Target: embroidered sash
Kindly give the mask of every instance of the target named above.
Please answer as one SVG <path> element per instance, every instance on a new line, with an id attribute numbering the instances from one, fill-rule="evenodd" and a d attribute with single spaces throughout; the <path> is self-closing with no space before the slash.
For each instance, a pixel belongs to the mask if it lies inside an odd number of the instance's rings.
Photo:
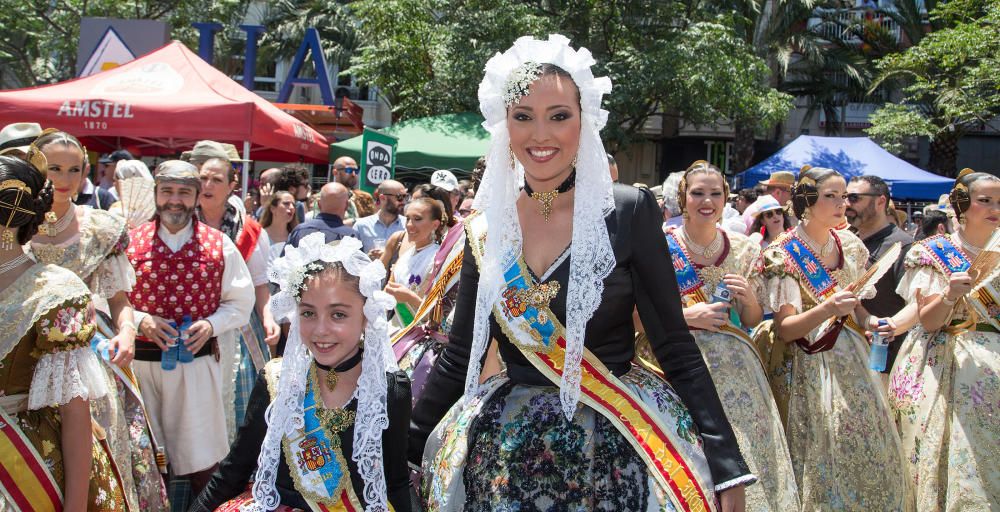
<path id="1" fill-rule="evenodd" d="M 16 424 L 16 420 L 0 408 L 0 490 L 6 498 L 7 502 L 16 511 L 56 511 L 62 509 L 62 497 L 60 488 L 37 451 Z"/>
<path id="2" fill-rule="evenodd" d="M 792 233 L 783 233 L 775 243 L 785 252 L 786 262 L 790 261 L 799 278 L 799 283 L 804 282 L 806 290 L 817 305 L 836 292 L 838 284 L 819 259 L 804 242 Z M 805 337 L 793 341 L 808 354 L 815 354 L 832 349 L 842 329 L 846 327 L 864 340 L 865 337 L 862 330 L 856 323 L 851 314 L 833 321 L 822 331 L 815 342 L 810 343 Z M 840 250 L 840 240 L 832 234 Z"/>
<path id="3" fill-rule="evenodd" d="M 689 464 L 673 444 L 664 426 L 655 413 L 614 375 L 585 347 L 581 365 L 581 401 L 609 420 L 630 443 L 646 464 L 647 468 L 676 509 L 686 511 L 710 511 L 714 508 Z M 560 384 L 566 352 L 565 329 L 546 305 L 530 304 L 520 299 L 535 288 L 523 260 L 517 259 L 503 272 L 508 287 L 498 304 L 494 305 L 494 316 L 505 333 L 531 363 L 556 386 Z M 485 233 L 485 219 L 467 219 L 474 254 L 478 262 L 482 261 L 482 243 Z"/>
<path id="4" fill-rule="evenodd" d="M 407 323 L 405 327 L 392 336 L 391 343 L 394 345 L 405 337 L 409 338 L 408 334 L 415 332 L 414 328 L 422 322 L 426 316 L 436 308 L 440 300 L 458 281 L 464 255 L 464 248 L 460 246 L 453 246 L 454 250 L 448 250 L 440 262 L 435 257 L 435 263 L 432 275 L 436 272 L 432 286 L 411 321 Z M 439 254 L 446 249 L 444 245 L 439 250 Z M 419 333 L 422 337 L 423 333 Z"/>
<path id="5" fill-rule="evenodd" d="M 917 243 L 924 246 L 931 255 L 936 267 L 946 276 L 950 276 L 953 272 L 964 272 L 969 270 L 972 265 L 965 253 L 953 244 L 951 240 L 945 235 L 936 235 Z M 1000 292 L 991 280 L 984 280 L 969 294 L 968 302 L 980 319 L 1000 330 Z M 968 324 L 973 329 L 974 324 Z"/>
<path id="6" fill-rule="evenodd" d="M 671 258 L 681 295 L 689 301 L 684 307 L 699 303 L 708 302 L 708 293 L 697 269 L 688 256 L 684 247 L 672 232 L 665 234 Z M 728 321 L 719 328 L 724 332 L 735 337 L 751 349 L 763 366 L 763 361 L 759 350 L 747 332 Z"/>

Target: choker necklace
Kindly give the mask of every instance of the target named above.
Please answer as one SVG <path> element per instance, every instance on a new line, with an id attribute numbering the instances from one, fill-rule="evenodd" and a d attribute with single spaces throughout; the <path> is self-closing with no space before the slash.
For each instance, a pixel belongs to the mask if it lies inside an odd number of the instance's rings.
<path id="1" fill-rule="evenodd" d="M 552 204 L 560 193 L 564 193 L 572 189 L 575 185 L 576 170 L 574 168 L 569 175 L 556 189 L 546 192 L 534 192 L 526 179 L 524 183 L 524 191 L 531 198 L 540 202 L 540 211 L 545 221 L 548 221 L 552 210 Z"/>
<path id="2" fill-rule="evenodd" d="M 326 387 L 331 391 L 334 389 L 338 381 L 337 373 L 351 370 L 361 362 L 363 354 L 363 350 L 359 349 L 356 354 L 346 360 L 336 367 L 331 368 L 331 366 L 325 365 L 320 363 L 314 359 L 314 363 L 316 367 L 327 372 L 325 383 Z"/>
<path id="3" fill-rule="evenodd" d="M 0 275 L 7 273 L 21 265 L 23 263 L 30 260 L 26 253 L 22 253 L 21 255 L 16 257 L 8 262 L 0 265 Z"/>
<path id="4" fill-rule="evenodd" d="M 715 237 L 707 246 L 701 246 L 695 243 L 688 233 L 686 226 L 682 226 L 682 232 L 685 244 L 689 251 L 699 255 L 706 259 L 709 259 L 718 252 L 721 247 L 723 242 L 723 238 L 717 229 L 715 229 Z"/>
<path id="5" fill-rule="evenodd" d="M 804 228 L 800 225 L 798 228 L 798 232 L 810 248 L 814 251 L 818 252 L 821 258 L 825 258 L 829 256 L 833 253 L 835 242 L 831 233 L 827 241 L 821 247 L 820 244 L 812 239 L 808 234 Z"/>
<path id="6" fill-rule="evenodd" d="M 62 218 L 57 218 L 55 212 L 50 211 L 45 214 L 45 224 L 39 228 L 48 237 L 54 237 L 66 229 L 75 217 L 75 205 L 71 202 L 67 211 Z"/>

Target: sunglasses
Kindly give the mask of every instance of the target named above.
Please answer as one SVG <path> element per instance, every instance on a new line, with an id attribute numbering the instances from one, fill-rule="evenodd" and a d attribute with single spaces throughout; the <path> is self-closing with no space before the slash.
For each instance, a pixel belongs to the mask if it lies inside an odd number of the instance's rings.
<path id="1" fill-rule="evenodd" d="M 408 196 L 408 195 L 404 193 L 402 194 L 381 194 L 385 197 L 389 197 L 394 198 L 398 201 L 402 202 L 406 200 Z"/>
<path id="2" fill-rule="evenodd" d="M 343 171 L 348 174 L 358 174 L 359 172 L 359 168 L 355 167 L 344 167 Z"/>
<path id="3" fill-rule="evenodd" d="M 781 215 L 781 210 L 769 210 L 762 213 L 762 214 L 765 219 L 769 219 L 773 217 L 780 217 Z"/>
<path id="4" fill-rule="evenodd" d="M 846 193 L 847 201 L 851 203 L 855 203 L 859 201 L 862 196 L 875 197 L 879 196 L 882 194 L 872 193 Z"/>

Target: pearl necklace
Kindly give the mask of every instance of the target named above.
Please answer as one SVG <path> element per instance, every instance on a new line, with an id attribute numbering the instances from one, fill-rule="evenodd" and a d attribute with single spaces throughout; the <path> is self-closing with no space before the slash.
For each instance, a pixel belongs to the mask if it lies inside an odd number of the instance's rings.
<path id="1" fill-rule="evenodd" d="M 56 236 L 67 228 L 75 217 L 75 205 L 71 202 L 67 211 L 61 218 L 57 218 L 55 212 L 50 211 L 45 214 L 45 224 L 39 228 L 47 236 L 51 238 Z"/>
<path id="2" fill-rule="evenodd" d="M 22 253 L 21 255 L 16 257 L 8 262 L 0 265 L 0 275 L 7 273 L 21 265 L 21 264 L 30 260 L 26 253 Z"/>
<path id="3" fill-rule="evenodd" d="M 974 246 L 969 242 L 964 239 L 959 232 L 955 232 L 955 237 L 958 241 L 962 249 L 967 253 L 972 256 L 977 256 L 982 249 L 983 248 Z"/>
<path id="4" fill-rule="evenodd" d="M 813 250 L 819 254 L 822 259 L 832 255 L 834 249 L 835 243 L 832 235 L 829 236 L 827 241 L 822 246 L 808 235 L 805 229 L 800 224 L 797 228 L 799 234 Z"/>
<path id="5" fill-rule="evenodd" d="M 710 243 L 705 246 L 697 245 L 690 236 L 685 226 L 682 226 L 682 233 L 685 244 L 689 251 L 698 255 L 706 259 L 709 259 L 718 252 L 722 245 L 723 239 L 718 230 L 715 230 L 715 237 Z"/>

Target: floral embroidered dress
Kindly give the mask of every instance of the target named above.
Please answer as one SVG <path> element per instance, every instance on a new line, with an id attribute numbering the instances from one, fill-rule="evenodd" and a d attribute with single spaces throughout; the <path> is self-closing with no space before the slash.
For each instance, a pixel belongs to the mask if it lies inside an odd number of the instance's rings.
<path id="1" fill-rule="evenodd" d="M 989 318 L 981 314 L 967 329 L 947 328 L 931 334 L 918 325 L 904 341 L 890 377 L 889 400 L 898 426 L 915 491 L 918 510 L 995 510 L 1000 502 L 1000 337 L 997 327 L 1000 311 L 993 309 Z M 930 248 L 938 236 L 913 245 L 905 260 L 906 272 L 896 291 L 909 302 L 916 302 L 918 293 L 923 296 L 943 294 L 949 281 L 945 268 Z M 988 291 L 995 301 L 1000 299 L 996 292 L 1000 285 L 1000 269 L 994 267 L 971 295 Z M 970 317 L 967 307 L 958 307 L 953 318 L 962 322 Z M 961 246 L 953 236 L 941 235 L 942 240 L 951 240 L 956 251 Z M 975 257 L 962 253 L 970 263 Z"/>
<path id="2" fill-rule="evenodd" d="M 108 388 L 114 392 L 101 399 L 92 401 L 91 406 L 94 417 L 106 432 L 116 463 L 120 469 L 130 507 L 135 510 L 168 510 L 166 489 L 156 463 L 155 450 L 137 383 L 129 368 L 119 369 L 108 363 L 103 366 Z M 134 270 L 124 253 L 129 241 L 124 219 L 102 210 L 79 206 L 82 210 L 78 232 L 65 241 L 55 244 L 40 243 L 37 236 L 30 244 L 31 251 L 39 262 L 57 265 L 73 272 L 83 280 L 91 290 L 92 299 L 99 309 L 107 312 L 106 301 L 119 292 L 130 292 L 135 282 Z M 98 330 L 108 339 L 115 335 L 108 318 L 98 318 Z"/>
<path id="3" fill-rule="evenodd" d="M 728 418 L 736 434 L 742 452 L 753 474 L 759 478 L 759 483 L 746 488 L 747 511 L 790 511 L 799 509 L 798 493 L 782 422 L 757 350 L 748 336 L 739 336 L 730 332 L 716 332 L 692 329 L 691 333 L 702 353 Z M 715 265 L 709 266 L 694 265 L 705 293 L 709 296 L 727 273 L 748 276 L 759 275 L 760 246 L 745 235 L 722 231 L 725 238 L 724 249 Z M 671 234 L 678 245 L 670 244 L 671 250 L 687 251 L 678 229 L 676 235 Z M 698 303 L 694 291 L 681 299 L 686 307 Z M 693 263 L 687 254 L 682 254 L 684 261 Z M 668 233 L 676 230 L 670 227 Z"/>
<path id="4" fill-rule="evenodd" d="M 102 368 L 89 346 L 96 327 L 88 320 L 90 303 L 89 292 L 76 275 L 64 269 L 51 265 L 35 264 L 4 291 L 0 309 L 0 388 L 0 405 L 7 417 L 13 418 L 60 490 L 64 490 L 65 477 L 61 444 L 61 419 L 59 408 L 75 398 L 92 400 L 105 396 L 108 392 Z M 89 478 L 88 511 L 123 511 L 124 495 L 106 453 L 96 441 L 92 449 L 93 458 Z M 0 494 L 0 510 L 16 510 L 5 492 Z"/>
<path id="5" fill-rule="evenodd" d="M 845 327 L 830 350 L 808 354 L 793 344 L 785 346 L 789 357 L 768 376 L 774 387 L 786 390 L 774 394 L 787 398 L 786 434 L 803 510 L 897 511 L 912 509 L 907 476 L 899 442 L 878 375 L 867 367 L 869 346 L 864 337 Z M 797 233 L 793 231 L 782 235 L 763 252 L 764 267 L 761 296 L 767 310 L 776 311 L 789 304 L 797 314 L 817 306 L 794 260 L 783 247 Z M 864 273 L 869 253 L 859 238 L 847 231 L 830 231 L 837 243 L 841 264 L 836 270 L 825 269 L 840 290 L 859 279 Z M 827 326 L 826 321 L 804 337 L 810 343 L 814 343 Z M 867 288 L 858 295 L 865 297 L 875 293 Z"/>

